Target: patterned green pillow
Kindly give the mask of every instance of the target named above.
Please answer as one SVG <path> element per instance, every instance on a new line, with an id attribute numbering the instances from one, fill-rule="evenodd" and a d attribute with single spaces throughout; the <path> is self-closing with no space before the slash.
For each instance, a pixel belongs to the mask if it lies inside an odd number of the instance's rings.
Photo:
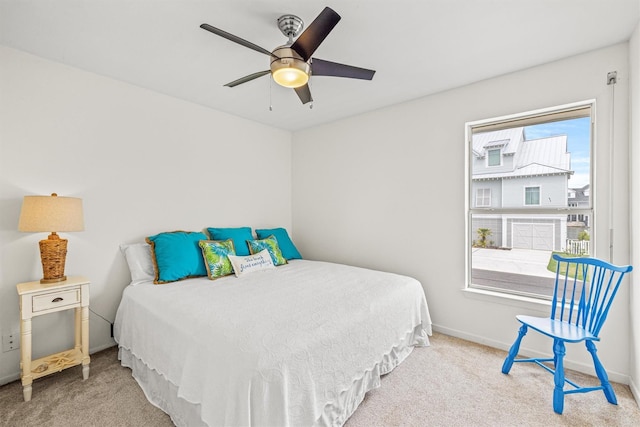
<path id="1" fill-rule="evenodd" d="M 228 275 L 233 274 L 233 267 L 227 255 L 235 255 L 235 251 L 233 241 L 231 239 L 224 241 L 220 241 L 202 240 L 198 242 L 201 249 L 209 279 L 213 280 Z"/>
<path id="2" fill-rule="evenodd" d="M 275 236 L 272 235 L 264 239 L 258 240 L 247 240 L 251 254 L 256 254 L 265 249 L 268 250 L 274 264 L 276 266 L 287 264 L 287 259 L 283 256 L 278 244 L 278 242 Z"/>

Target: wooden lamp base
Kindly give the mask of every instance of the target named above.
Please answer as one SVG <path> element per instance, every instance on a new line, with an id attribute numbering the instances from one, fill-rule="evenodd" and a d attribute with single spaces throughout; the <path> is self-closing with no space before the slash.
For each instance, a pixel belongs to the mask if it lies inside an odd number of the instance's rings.
<path id="1" fill-rule="evenodd" d="M 60 239 L 56 232 L 52 232 L 46 240 L 42 240 L 39 242 L 43 272 L 43 278 L 39 282 L 44 284 L 61 282 L 66 280 L 67 278 L 64 274 L 68 240 L 64 239 Z"/>

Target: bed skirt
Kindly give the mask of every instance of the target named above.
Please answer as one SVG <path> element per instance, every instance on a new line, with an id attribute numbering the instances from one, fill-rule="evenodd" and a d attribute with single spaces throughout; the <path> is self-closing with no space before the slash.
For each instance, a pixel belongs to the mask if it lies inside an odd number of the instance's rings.
<path id="1" fill-rule="evenodd" d="M 325 407 L 321 417 L 316 421 L 315 426 L 342 426 L 355 411 L 363 400 L 367 392 L 380 386 L 381 377 L 390 372 L 407 358 L 416 346 L 424 346 L 429 345 L 428 337 L 422 325 L 417 325 L 412 333 L 407 334 L 404 342 L 395 347 L 370 369 L 363 373 L 362 377 L 352 383 L 350 388 L 341 392 L 336 402 L 329 403 Z M 200 405 L 189 402 L 178 395 L 179 388 L 156 371 L 150 368 L 127 349 L 120 346 L 118 356 L 122 365 L 132 370 L 132 375 L 137 381 L 150 403 L 169 414 L 174 424 L 179 427 L 193 427 L 206 426 L 200 415 Z"/>
<path id="2" fill-rule="evenodd" d="M 132 375 L 143 391 L 150 403 L 159 408 L 170 416 L 174 424 L 179 427 L 194 427 L 207 426 L 202 420 L 200 413 L 200 405 L 189 402 L 183 399 L 178 396 L 178 387 L 169 381 L 163 376 L 156 371 L 150 368 L 143 362 L 132 354 L 129 350 L 119 346 L 119 351 L 118 356 L 122 365 L 132 370 Z"/>

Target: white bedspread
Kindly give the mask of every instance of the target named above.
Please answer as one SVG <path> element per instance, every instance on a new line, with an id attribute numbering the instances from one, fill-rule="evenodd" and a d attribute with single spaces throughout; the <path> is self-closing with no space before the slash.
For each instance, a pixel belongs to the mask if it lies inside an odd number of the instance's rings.
<path id="1" fill-rule="evenodd" d="M 274 270 L 253 273 L 238 278 L 231 276 L 213 281 L 203 278 L 161 285 L 146 283 L 126 287 L 116 318 L 115 334 L 118 344 L 175 385 L 181 398 L 200 406 L 202 421 L 211 426 L 308 426 L 322 424 L 342 425 L 355 409 L 369 389 L 377 386 L 380 375 L 390 371 L 409 354 L 414 345 L 428 345 L 427 334 L 431 335 L 431 322 L 423 290 L 419 281 L 405 276 L 323 262 L 296 260 Z"/>

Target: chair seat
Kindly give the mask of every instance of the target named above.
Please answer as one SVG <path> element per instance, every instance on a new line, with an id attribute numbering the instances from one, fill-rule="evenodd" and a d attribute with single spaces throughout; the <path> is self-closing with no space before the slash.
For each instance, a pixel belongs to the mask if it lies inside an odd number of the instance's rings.
<path id="1" fill-rule="evenodd" d="M 579 342 L 587 340 L 598 341 L 601 339 L 583 328 L 569 323 L 553 319 L 522 315 L 516 316 L 517 320 L 529 327 L 543 334 L 555 339 L 560 339 L 567 342 Z"/>
<path id="2" fill-rule="evenodd" d="M 605 369 L 598 357 L 595 341 L 600 341 L 598 336 L 605 320 L 609 309 L 626 273 L 632 271 L 632 266 L 617 266 L 596 258 L 577 256 L 564 256 L 554 252 L 551 257 L 556 263 L 556 275 L 550 315 L 544 318 L 522 315 L 515 316 L 521 324 L 516 339 L 510 348 L 501 370 L 503 374 L 508 374 L 515 362 L 535 363 L 554 376 L 553 409 L 556 414 L 563 414 L 565 394 L 584 393 L 601 390 L 610 404 L 617 404 L 616 396 Z M 600 386 L 591 386 L 583 387 L 567 379 L 564 371 L 565 343 L 578 343 L 583 341 L 592 358 L 596 374 L 600 382 Z M 553 339 L 553 358 L 517 358 L 522 340 L 530 329 Z M 565 391 L 565 385 L 570 386 Z"/>

